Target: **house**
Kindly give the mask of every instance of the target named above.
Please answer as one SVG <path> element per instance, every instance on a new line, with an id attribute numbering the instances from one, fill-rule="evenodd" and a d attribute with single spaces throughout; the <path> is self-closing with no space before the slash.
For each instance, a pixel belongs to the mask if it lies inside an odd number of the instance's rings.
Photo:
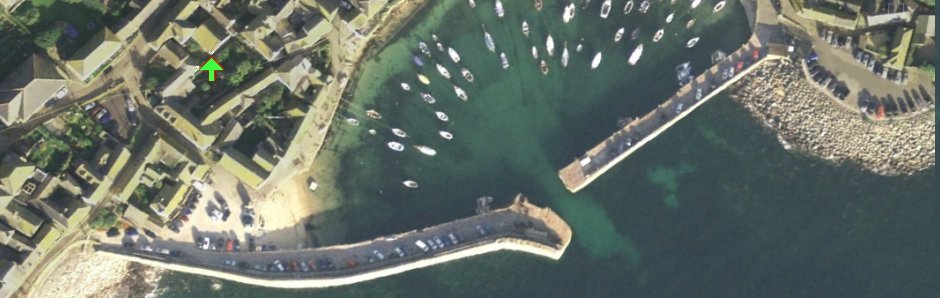
<path id="1" fill-rule="evenodd" d="M 28 120 L 36 113 L 58 92 L 65 88 L 66 81 L 63 74 L 50 59 L 40 55 L 33 54 L 24 62 L 17 67 L 12 73 L 0 80 L 0 122 L 7 126 Z"/>
<path id="2" fill-rule="evenodd" d="M 222 157 L 218 162 L 218 165 L 247 185 L 255 189 L 257 189 L 267 178 L 270 173 L 234 148 L 230 147 L 225 150 Z"/>
<path id="3" fill-rule="evenodd" d="M 199 26 L 195 30 L 192 35 L 192 40 L 199 44 L 202 50 L 210 54 L 212 54 L 224 45 L 231 37 L 228 31 L 213 18 L 209 18 Z"/>
<path id="4" fill-rule="evenodd" d="M 227 94 L 215 104 L 210 109 L 206 117 L 199 123 L 204 126 L 215 124 L 218 121 L 225 115 L 233 111 L 237 115 L 247 109 L 250 105 L 254 103 L 254 96 L 275 82 L 279 82 L 292 92 L 305 89 L 310 85 L 310 76 L 317 73 L 309 60 L 302 56 L 298 56 L 290 60 L 284 62 L 275 69 L 267 69 L 245 85 Z"/>
<path id="5" fill-rule="evenodd" d="M 2 280 L 0 280 L 0 297 L 11 297 L 18 289 L 21 284 L 25 281 L 27 274 L 23 269 L 14 262 L 9 260 L 0 260 L 0 275 L 2 275 Z"/>
<path id="6" fill-rule="evenodd" d="M 160 59 L 167 66 L 174 69 L 178 69 L 184 64 L 194 65 L 198 62 L 192 59 L 188 51 L 174 39 L 171 39 L 166 42 L 157 51 L 155 57 Z"/>
<path id="7" fill-rule="evenodd" d="M 74 72 L 79 79 L 86 81 L 89 79 L 100 69 L 119 51 L 122 46 L 121 40 L 116 37 L 111 30 L 104 28 L 86 43 L 71 57 L 66 61 L 66 65 Z"/>
<path id="8" fill-rule="evenodd" d="M 205 150 L 209 148 L 222 130 L 222 126 L 216 123 L 212 123 L 205 125 L 201 125 L 201 121 L 197 119 L 194 115 L 187 111 L 181 111 L 181 108 L 173 104 L 165 104 L 154 107 L 154 112 L 173 126 L 182 136 L 188 140 L 201 150 Z"/>
<path id="9" fill-rule="evenodd" d="M 363 12 L 368 18 L 372 18 L 388 4 L 389 0 L 354 0 L 350 2 Z"/>

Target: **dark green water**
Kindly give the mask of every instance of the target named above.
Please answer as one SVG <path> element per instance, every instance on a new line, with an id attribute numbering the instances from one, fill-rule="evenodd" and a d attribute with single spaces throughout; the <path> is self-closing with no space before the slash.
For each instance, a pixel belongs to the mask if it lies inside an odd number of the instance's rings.
<path id="1" fill-rule="evenodd" d="M 474 199 L 487 194 L 497 198 L 494 206 L 504 206 L 515 193 L 522 192 L 538 205 L 550 205 L 574 228 L 574 241 L 559 262 L 517 253 L 497 253 L 454 262 L 352 286 L 324 290 L 286 291 L 226 283 L 220 291 L 209 291 L 210 279 L 172 273 L 161 282 L 164 296 L 284 297 L 329 296 L 484 296 L 501 295 L 687 297 L 790 296 L 884 296 L 925 297 L 937 292 L 935 188 L 933 171 L 911 177 L 886 178 L 866 173 L 851 165 L 835 165 L 787 151 L 741 107 L 724 97 L 717 97 L 576 195 L 565 191 L 555 172 L 612 132 L 619 117 L 642 115 L 677 90 L 673 66 L 689 60 L 698 72 L 706 68 L 708 56 L 718 48 L 730 53 L 750 35 L 740 3 L 731 4 L 717 15 L 709 13 L 714 1 L 705 0 L 693 14 L 698 23 L 689 31 L 681 30 L 688 19 L 688 2 L 680 0 L 671 9 L 677 13 L 661 43 L 648 41 L 668 13 L 665 2 L 656 2 L 648 14 L 622 15 L 623 1 L 615 1 L 609 20 L 597 18 L 601 1 L 595 0 L 568 25 L 561 23 L 562 4 L 548 1 L 539 15 L 528 1 L 504 1 L 508 15 L 499 21 L 492 10 L 493 1 L 479 0 L 474 11 L 462 0 L 446 0 L 431 5 L 403 34 L 368 65 L 353 96 L 345 103 L 340 115 L 364 121 L 358 128 L 337 120 L 321 160 L 323 194 L 336 208 L 316 220 L 318 231 L 346 231 L 339 237 L 321 237 L 322 244 L 357 241 L 473 215 Z M 432 31 L 461 53 L 461 63 L 477 76 L 472 86 L 459 78 L 452 80 L 469 92 L 470 100 L 462 103 L 430 62 L 418 70 L 409 60 L 418 38 L 429 40 Z M 627 66 L 626 57 L 638 43 L 626 37 L 617 45 L 611 38 L 620 26 L 642 29 L 645 52 L 637 67 Z M 393 153 L 384 143 L 397 139 L 388 131 L 393 126 L 409 132 L 405 145 L 423 144 L 438 149 L 437 157 L 427 157 L 412 149 Z M 547 77 L 540 74 L 529 50 L 536 43 L 543 59 L 546 32 L 551 32 L 558 44 Z M 481 22 L 494 35 L 498 51 L 506 51 L 512 67 L 508 72 L 500 69 L 498 56 L 485 50 Z M 438 102 L 430 106 L 397 85 L 403 81 L 434 94 Z M 560 67 L 561 45 L 567 39 L 572 56 L 567 69 Z M 603 64 L 594 72 L 587 67 L 596 50 L 604 51 Z M 458 75 L 455 65 L 432 47 L 435 59 Z M 377 109 L 384 117 L 376 122 L 362 116 L 365 109 Z M 522 36 L 519 24 L 524 17 L 533 28 L 528 40 Z M 422 188 L 413 191 L 400 186 L 404 179 L 418 180 Z M 431 86 L 418 85 L 415 71 L 431 77 Z M 436 135 L 441 128 L 453 132 L 455 139 L 447 142 Z M 692 51 L 682 46 L 692 36 L 703 37 Z M 446 112 L 451 120 L 443 124 L 434 117 L 434 110 Z M 573 46 L 583 37 L 584 52 L 576 53 Z M 375 136 L 365 133 L 370 127 L 380 132 Z"/>

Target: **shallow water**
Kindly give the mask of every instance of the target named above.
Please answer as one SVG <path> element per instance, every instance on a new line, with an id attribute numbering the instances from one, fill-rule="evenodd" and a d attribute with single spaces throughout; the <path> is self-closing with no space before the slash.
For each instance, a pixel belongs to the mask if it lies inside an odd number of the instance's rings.
<path id="1" fill-rule="evenodd" d="M 690 31 L 681 30 L 689 17 L 687 1 L 679 1 L 670 9 L 677 13 L 662 41 L 653 45 L 649 40 L 668 14 L 665 2 L 655 2 L 648 14 L 622 15 L 623 1 L 615 1 L 609 20 L 597 18 L 601 1 L 595 0 L 568 25 L 561 23 L 562 3 L 547 0 L 541 13 L 534 12 L 529 1 L 505 1 L 507 17 L 497 20 L 490 1 L 478 0 L 474 11 L 462 0 L 438 1 L 368 65 L 353 96 L 344 103 L 340 116 L 358 118 L 364 124 L 352 127 L 338 119 L 319 163 L 319 172 L 336 174 L 318 178 L 339 207 L 318 221 L 319 229 L 347 231 L 344 236 L 321 240 L 322 244 L 363 240 L 473 215 L 476 197 L 494 195 L 494 206 L 504 206 L 515 193 L 525 193 L 536 205 L 549 205 L 573 227 L 575 239 L 559 263 L 519 253 L 499 253 L 476 257 L 356 285 L 326 290 L 286 291 L 226 283 L 220 292 L 209 291 L 208 279 L 172 273 L 162 283 L 167 296 L 213 295 L 230 297 L 327 295 L 332 296 L 470 296 L 493 295 L 599 296 L 753 296 L 769 292 L 777 296 L 809 295 L 926 296 L 939 290 L 931 276 L 937 276 L 936 262 L 925 262 L 936 248 L 932 197 L 937 198 L 933 171 L 912 177 L 885 178 L 866 173 L 851 165 L 835 165 L 783 150 L 774 137 L 743 109 L 723 96 L 717 97 L 577 194 L 566 192 L 555 172 L 616 129 L 618 118 L 643 115 L 677 90 L 673 66 L 690 60 L 696 72 L 706 69 L 710 53 L 718 49 L 731 52 L 750 35 L 741 6 L 735 2 L 714 16 L 709 10 L 715 1 L 706 0 L 695 10 L 696 26 Z M 418 38 L 429 42 L 432 31 L 461 53 L 461 65 L 471 70 L 477 79 L 470 85 L 462 79 L 454 63 L 431 45 L 434 60 L 417 69 L 411 61 Z M 498 55 L 484 48 L 482 22 L 494 37 L 498 52 L 506 51 L 512 66 L 507 72 L 500 68 Z M 625 62 L 638 41 L 630 41 L 628 33 L 639 26 L 646 51 L 635 68 Z M 458 100 L 450 84 L 435 71 L 434 63 L 445 65 L 471 99 L 465 102 Z M 543 77 L 530 53 L 533 43 L 550 66 L 549 75 Z M 550 31 L 557 43 L 555 57 L 545 57 L 545 37 Z M 563 41 L 567 41 L 572 59 L 564 70 L 559 62 Z M 597 50 L 604 51 L 603 65 L 592 71 L 588 65 Z M 436 148 L 438 156 L 428 157 L 410 147 L 418 144 Z M 433 106 L 423 102 L 414 90 L 426 90 L 438 99 Z M 409 147 L 403 152 L 390 151 L 384 143 L 397 139 Z M 627 26 L 627 36 L 617 45 L 612 40 L 618 27 Z M 384 117 L 377 121 L 364 118 L 365 109 L 378 110 Z M 432 81 L 430 87 L 418 84 L 415 72 L 425 73 Z M 694 49 L 685 49 L 685 41 L 695 35 L 703 38 Z M 524 18 L 532 26 L 529 38 L 524 38 L 519 27 Z M 409 136 L 401 141 L 391 134 L 392 127 L 404 129 Z M 410 178 L 420 183 L 420 189 L 406 189 L 400 182 Z M 438 130 L 451 131 L 455 137 L 450 142 L 439 137 Z M 434 110 L 449 114 L 449 122 L 436 120 Z M 584 52 L 574 52 L 574 44 L 584 38 Z M 402 91 L 399 82 L 408 82 L 414 91 Z M 365 132 L 376 128 L 376 137 Z"/>

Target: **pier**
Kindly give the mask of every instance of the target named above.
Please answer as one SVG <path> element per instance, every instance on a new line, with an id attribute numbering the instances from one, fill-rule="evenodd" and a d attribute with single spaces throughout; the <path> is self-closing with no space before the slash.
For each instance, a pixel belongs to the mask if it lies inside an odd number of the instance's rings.
<path id="1" fill-rule="evenodd" d="M 97 253 L 161 268 L 266 287 L 287 288 L 320 288 L 346 285 L 374 279 L 428 266 L 491 252 L 506 250 L 529 253 L 555 260 L 560 259 L 570 242 L 572 234 L 569 226 L 552 209 L 534 206 L 520 193 L 509 207 L 494 210 L 471 217 L 426 228 L 352 244 L 307 249 L 254 252 L 222 252 L 195 249 L 192 243 L 156 243 L 145 246 L 109 244 L 98 244 L 94 246 Z M 430 247 L 430 242 L 443 243 L 443 247 L 438 246 Z M 419 240 L 428 247 L 422 248 Z"/>
<path id="2" fill-rule="evenodd" d="M 689 83 L 681 87 L 674 96 L 666 100 L 655 109 L 624 126 L 581 156 L 560 170 L 558 174 L 566 188 L 573 193 L 584 188 L 604 173 L 649 142 L 700 106 L 752 71 L 765 61 L 789 57 L 783 32 L 777 21 L 777 13 L 768 1 L 741 0 L 749 19 L 755 20 L 751 27 L 753 32 L 749 40 L 737 50 L 712 66 Z"/>

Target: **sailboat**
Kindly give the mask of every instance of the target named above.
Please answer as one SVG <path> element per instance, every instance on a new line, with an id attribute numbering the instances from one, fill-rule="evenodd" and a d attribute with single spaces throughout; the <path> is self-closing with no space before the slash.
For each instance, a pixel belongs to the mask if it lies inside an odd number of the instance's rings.
<path id="1" fill-rule="evenodd" d="M 601 18 L 605 19 L 608 17 L 611 7 L 611 0 L 605 0 L 603 4 L 602 5 L 600 14 Z"/>
<path id="2" fill-rule="evenodd" d="M 444 130 L 440 131 L 439 130 L 439 135 L 443 138 L 447 140 L 451 140 L 453 138 L 453 134 L 447 131 L 442 131 Z"/>
<path id="3" fill-rule="evenodd" d="M 723 9 L 725 7 L 726 3 L 725 1 L 720 1 L 720 2 L 716 4 L 713 8 L 713 13 L 716 13 Z"/>
<path id="4" fill-rule="evenodd" d="M 422 153 L 429 156 L 435 156 L 437 152 L 434 149 L 427 146 L 419 145 L 415 145 L 417 146 L 413 146 L 417 149 Z"/>
<path id="5" fill-rule="evenodd" d="M 476 6 L 475 0 L 469 0 L 469 4 L 471 8 L 475 8 Z"/>
<path id="6" fill-rule="evenodd" d="M 636 64 L 641 57 L 643 50 L 643 44 L 639 44 L 636 48 L 631 54 L 627 62 L 631 65 L 636 65 Z"/>
<path id="7" fill-rule="evenodd" d="M 416 182 L 412 180 L 406 180 L 402 182 L 404 186 L 405 186 L 409 188 L 415 189 L 419 187 L 417 182 Z"/>
<path id="8" fill-rule="evenodd" d="M 592 61 L 591 68 L 592 69 L 596 69 L 599 65 L 601 63 L 602 57 L 602 52 L 597 52 Z"/>
<path id="9" fill-rule="evenodd" d="M 529 26 L 526 20 L 525 19 L 522 23 L 522 32 L 524 35 L 524 36 L 528 37 L 529 33 Z"/>
<path id="10" fill-rule="evenodd" d="M 431 95 L 427 93 L 422 92 L 421 95 L 422 99 L 429 104 L 434 104 L 436 101 L 436 99 Z"/>
<path id="11" fill-rule="evenodd" d="M 436 64 L 436 67 L 440 74 L 444 77 L 450 80 L 451 76 L 449 72 L 444 66 L 440 64 Z"/>
<path id="12" fill-rule="evenodd" d="M 430 81 L 428 77 L 422 74 L 417 74 L 418 81 L 425 85 L 429 85 L 430 83 Z"/>
<path id="13" fill-rule="evenodd" d="M 687 48 L 691 48 L 695 46 L 699 40 L 699 37 L 694 37 L 687 42 L 686 46 Z"/>
<path id="14" fill-rule="evenodd" d="M 553 56 L 554 52 L 554 42 L 553 37 L 549 34 L 546 41 L 546 50 L 549 56 Z"/>
<path id="15" fill-rule="evenodd" d="M 465 101 L 468 100 L 468 97 L 466 93 L 463 89 L 456 85 L 453 85 L 454 90 L 458 98 Z"/>
<path id="16" fill-rule="evenodd" d="M 674 17 L 674 13 L 670 13 L 666 18 L 665 20 L 667 24 L 672 22 L 670 21 L 672 21 Z"/>
<path id="17" fill-rule="evenodd" d="M 616 32 L 614 38 L 615 43 L 619 42 L 622 38 L 626 28 L 622 27 L 617 31 Z"/>
<path id="18" fill-rule="evenodd" d="M 390 149 L 395 151 L 400 152 L 404 150 L 404 145 L 398 142 L 392 141 L 390 142 L 388 142 L 387 145 Z"/>
<path id="19" fill-rule="evenodd" d="M 466 68 L 462 68 L 461 71 L 462 76 L 470 83 L 471 83 L 474 81 L 474 77 L 472 73 L 467 69 Z"/>
<path id="20" fill-rule="evenodd" d="M 459 63 L 460 61 L 460 57 L 456 50 L 450 47 L 448 47 L 447 50 L 450 57 L 454 62 L 455 63 Z"/>
<path id="21" fill-rule="evenodd" d="M 445 113 L 438 111 L 435 112 L 435 113 L 438 119 L 442 121 L 446 122 L 450 119 L 449 118 Z"/>
<path id="22" fill-rule="evenodd" d="M 574 16 L 575 12 L 575 5 L 571 2 L 567 7 L 566 5 L 563 15 L 563 21 L 564 23 L 568 23 Z"/>
<path id="23" fill-rule="evenodd" d="M 401 138 L 406 138 L 407 136 L 407 134 L 402 130 L 398 128 L 393 128 L 390 130 L 394 133 L 393 134 Z"/>
<path id="24" fill-rule="evenodd" d="M 654 43 L 660 41 L 664 35 L 664 29 L 659 29 L 654 35 L 652 39 L 652 40 Z"/>
<path id="25" fill-rule="evenodd" d="M 491 35 L 486 31 L 485 26 L 486 25 L 480 25 L 483 27 L 484 33 L 484 38 L 485 44 L 488 50 L 495 53 L 495 44 Z"/>
<path id="26" fill-rule="evenodd" d="M 532 56 L 534 59 L 538 59 L 538 51 L 536 46 L 532 46 L 532 51 L 531 49 Z"/>
<path id="27" fill-rule="evenodd" d="M 505 12 L 501 1 L 500 0 L 496 0 L 495 2 L 495 6 L 494 8 L 498 18 L 502 18 L 503 17 Z"/>
<path id="28" fill-rule="evenodd" d="M 567 46 L 567 41 L 566 43 L 565 41 L 561 59 L 562 66 L 563 68 L 567 66 L 569 58 L 569 52 Z"/>
<path id="29" fill-rule="evenodd" d="M 700 5 L 701 4 L 701 0 L 692 0 L 691 4 L 691 8 L 693 9 Z"/>
<path id="30" fill-rule="evenodd" d="M 624 10 L 624 15 L 626 15 L 630 13 L 633 10 L 634 4 L 633 0 L 628 0 L 625 5 Z"/>
<path id="31" fill-rule="evenodd" d="M 410 85 L 406 83 L 404 83 L 404 82 L 400 84 L 402 89 L 406 91 L 410 91 L 411 89 Z"/>

